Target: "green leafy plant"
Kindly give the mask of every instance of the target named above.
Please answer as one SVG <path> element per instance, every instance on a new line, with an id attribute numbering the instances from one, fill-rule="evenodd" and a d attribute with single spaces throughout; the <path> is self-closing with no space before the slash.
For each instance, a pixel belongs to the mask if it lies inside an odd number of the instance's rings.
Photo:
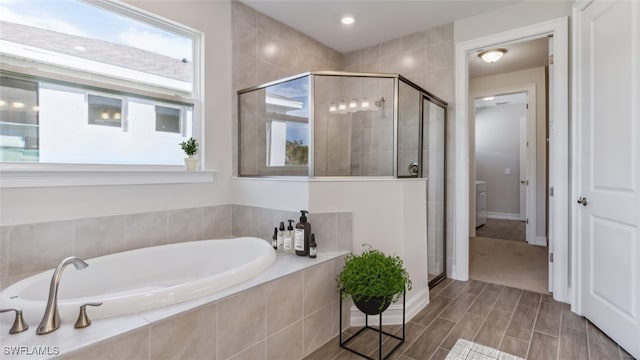
<path id="1" fill-rule="evenodd" d="M 397 301 L 405 290 L 411 290 L 412 284 L 408 273 L 404 267 L 402 259 L 397 256 L 388 256 L 378 250 L 367 244 L 363 244 L 364 250 L 361 255 L 349 254 L 345 256 L 345 264 L 342 271 L 337 277 L 338 289 L 342 289 L 342 296 L 346 299 L 351 298 L 354 302 L 363 301 L 367 301 L 375 297 L 381 297 L 385 303 L 393 302 Z"/>
<path id="2" fill-rule="evenodd" d="M 199 145 L 197 141 L 197 140 L 192 137 L 187 140 L 182 142 L 179 144 L 186 155 L 191 156 L 196 155 L 198 151 L 198 147 Z"/>

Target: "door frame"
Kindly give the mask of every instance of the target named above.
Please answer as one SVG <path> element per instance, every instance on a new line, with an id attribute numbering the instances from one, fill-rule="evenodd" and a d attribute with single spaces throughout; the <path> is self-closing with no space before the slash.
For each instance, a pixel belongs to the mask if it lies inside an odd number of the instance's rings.
<path id="1" fill-rule="evenodd" d="M 452 278 L 460 280 L 469 280 L 469 270 L 469 149 L 468 114 L 469 108 L 468 52 L 483 48 L 524 39 L 553 35 L 553 48 L 555 75 L 553 80 L 554 94 L 553 107 L 549 109 L 550 122 L 549 127 L 550 153 L 554 154 L 555 158 L 549 158 L 549 166 L 554 176 L 549 179 L 550 190 L 553 189 L 553 195 L 547 198 L 554 217 L 552 227 L 548 229 L 549 252 L 554 254 L 554 262 L 550 267 L 553 273 L 553 298 L 559 301 L 570 302 L 572 297 L 569 291 L 569 206 L 569 174 L 568 89 L 568 46 L 569 42 L 568 17 L 559 18 L 478 38 L 456 43 L 454 57 L 454 97 L 455 101 L 454 130 L 455 148 L 453 202 L 453 255 Z M 571 278 L 576 276 L 574 271 Z"/>
<path id="2" fill-rule="evenodd" d="M 547 247 L 546 241 L 538 241 L 535 230 L 537 225 L 536 208 L 536 190 L 537 184 L 536 180 L 537 168 L 536 156 L 537 152 L 537 133 L 536 131 L 537 119 L 536 83 L 531 83 L 512 87 L 489 89 L 488 90 L 475 92 L 469 96 L 470 105 L 478 97 L 496 96 L 519 93 L 526 93 L 528 106 L 526 110 L 526 140 L 529 144 L 526 153 L 526 159 L 527 175 L 529 183 L 525 190 L 526 196 L 526 216 L 529 220 L 529 226 L 527 226 L 526 237 L 528 244 Z M 468 180 L 470 189 L 475 189 L 475 183 L 476 159 L 474 150 L 473 159 L 470 159 L 472 172 Z M 475 109 L 474 112 L 474 125 L 468 129 L 469 133 L 469 137 L 475 139 Z M 469 233 L 473 234 L 474 230 Z"/>

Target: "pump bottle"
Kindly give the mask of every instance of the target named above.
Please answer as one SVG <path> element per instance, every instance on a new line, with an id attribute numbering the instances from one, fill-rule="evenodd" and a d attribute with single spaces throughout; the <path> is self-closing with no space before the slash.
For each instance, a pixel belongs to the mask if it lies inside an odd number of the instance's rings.
<path id="1" fill-rule="evenodd" d="M 300 221 L 296 224 L 294 233 L 295 251 L 296 255 L 303 256 L 308 256 L 309 252 L 309 239 L 311 231 L 311 224 L 307 220 L 306 214 L 309 212 L 305 210 L 301 210 L 301 214 Z"/>
<path id="2" fill-rule="evenodd" d="M 294 241 L 294 228 L 292 224 L 295 220 L 288 220 L 288 225 L 286 230 L 284 233 L 284 246 L 285 252 L 289 253 L 293 253 Z"/>
<path id="3" fill-rule="evenodd" d="M 279 228 L 277 234 L 277 239 L 278 249 L 283 250 L 284 250 L 284 235 L 285 227 L 284 222 L 280 222 Z"/>

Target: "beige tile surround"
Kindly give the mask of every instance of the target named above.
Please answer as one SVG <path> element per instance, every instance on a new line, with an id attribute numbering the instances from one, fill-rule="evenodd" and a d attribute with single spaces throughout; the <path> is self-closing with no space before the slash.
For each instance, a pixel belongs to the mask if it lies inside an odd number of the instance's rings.
<path id="1" fill-rule="evenodd" d="M 213 303 L 206 304 L 197 308 L 63 356 L 72 359 L 266 359 L 301 358 L 316 349 L 338 333 L 339 298 L 335 286 L 335 278 L 342 265 L 342 258 L 321 263 Z M 298 213 L 239 205 L 221 205 L 210 207 L 177 210 L 0 227 L 0 285 L 4 287 L 29 275 L 55 267 L 61 259 L 80 250 L 87 257 L 98 256 L 120 251 L 184 241 L 242 236 L 253 236 L 270 239 L 273 227 L 288 219 L 298 220 Z M 352 213 L 318 213 L 309 215 L 320 253 L 351 249 L 352 237 Z M 342 320 L 347 328 L 349 323 L 346 317 Z"/>
<path id="2" fill-rule="evenodd" d="M 338 334 L 339 301 L 335 284 L 335 278 L 343 263 L 343 258 L 337 258 L 275 280 L 213 303 L 207 304 L 145 327 L 63 356 L 63 359 L 208 359 L 216 360 L 239 359 L 300 359 L 309 354 Z M 345 330 L 349 325 L 348 321 L 342 326 Z M 319 295 L 328 291 L 328 296 Z M 318 286 L 310 286 L 313 282 Z"/>

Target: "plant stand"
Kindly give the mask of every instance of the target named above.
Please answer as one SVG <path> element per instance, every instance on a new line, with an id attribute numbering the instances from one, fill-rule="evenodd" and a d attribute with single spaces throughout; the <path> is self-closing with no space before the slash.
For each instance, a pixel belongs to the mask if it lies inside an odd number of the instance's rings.
<path id="1" fill-rule="evenodd" d="M 377 329 L 368 325 L 368 314 L 365 313 L 365 326 L 360 329 L 355 333 L 343 341 L 342 320 L 343 304 L 342 295 L 342 291 L 341 289 L 340 304 L 339 335 L 339 339 L 340 347 L 345 349 L 364 358 L 372 360 L 377 360 L 348 347 L 347 344 L 366 330 L 370 330 L 379 333 L 378 342 L 378 359 L 381 360 L 386 359 L 391 355 L 404 343 L 405 337 L 405 292 L 403 292 L 402 313 L 402 338 L 383 330 L 382 325 L 382 318 L 384 311 L 379 314 L 379 328 Z M 383 334 L 390 337 L 391 337 L 401 341 L 393 347 L 383 358 L 382 347 L 383 341 Z"/>

